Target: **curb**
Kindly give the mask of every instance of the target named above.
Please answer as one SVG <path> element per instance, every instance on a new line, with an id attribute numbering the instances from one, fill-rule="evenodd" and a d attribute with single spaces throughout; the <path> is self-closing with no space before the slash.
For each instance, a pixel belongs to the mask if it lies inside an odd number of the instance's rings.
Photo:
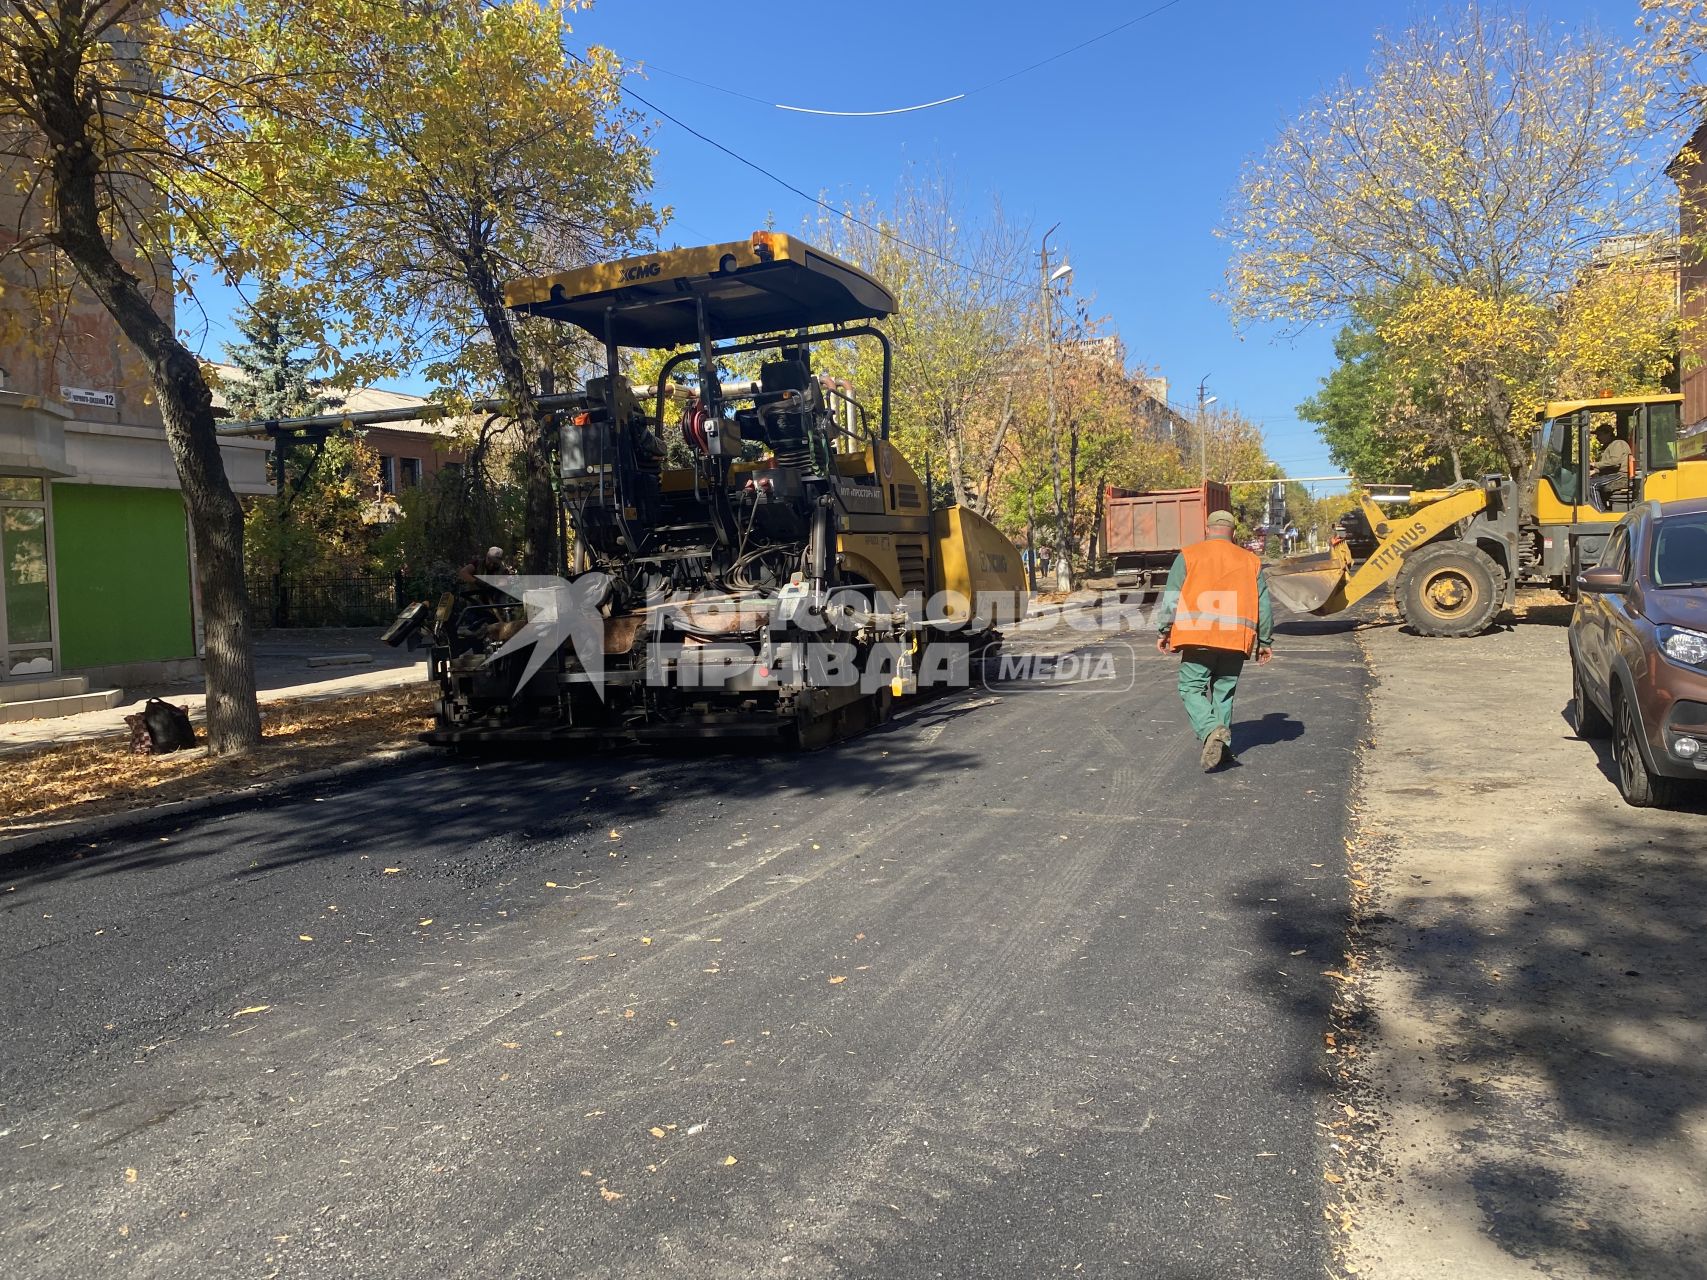
<path id="1" fill-rule="evenodd" d="M 343 779 L 437 755 L 433 747 L 423 744 L 377 751 L 338 764 L 283 777 L 268 779 L 236 790 L 186 799 L 79 820 L 71 820 L 0 835 L 0 863 L 12 855 L 55 843 L 83 840 L 179 817 L 192 815 L 226 805 L 274 796 L 299 787 Z"/>

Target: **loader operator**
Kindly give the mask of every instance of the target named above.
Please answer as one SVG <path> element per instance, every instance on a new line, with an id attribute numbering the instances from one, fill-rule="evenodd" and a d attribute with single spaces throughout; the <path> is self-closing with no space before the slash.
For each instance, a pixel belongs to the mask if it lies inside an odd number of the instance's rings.
<path id="1" fill-rule="evenodd" d="M 1632 455 L 1630 443 L 1617 434 L 1610 424 L 1602 424 L 1595 429 L 1594 436 L 1598 451 L 1592 466 L 1592 488 L 1598 507 L 1604 511 L 1612 510 L 1615 501 L 1628 495 L 1630 488 L 1629 468 Z"/>
<path id="2" fill-rule="evenodd" d="M 1226 511 L 1214 511 L 1208 518 L 1206 540 L 1184 548 L 1171 567 L 1158 614 L 1158 652 L 1181 654 L 1178 688 L 1191 724 L 1202 744 L 1201 765 L 1206 772 L 1232 758 L 1232 712 L 1235 691 L 1247 656 L 1263 665 L 1272 657 L 1272 617 L 1268 585 L 1258 556 L 1233 542 L 1235 518 Z"/>

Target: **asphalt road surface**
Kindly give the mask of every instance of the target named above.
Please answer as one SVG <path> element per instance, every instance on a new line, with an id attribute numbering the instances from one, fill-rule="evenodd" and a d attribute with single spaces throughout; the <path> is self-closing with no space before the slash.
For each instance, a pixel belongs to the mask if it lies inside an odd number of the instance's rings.
<path id="1" fill-rule="evenodd" d="M 1318 1277 L 1325 1258 L 1318 1124 L 1328 978 L 1342 940 L 1345 801 L 1363 715 L 1363 675 L 1350 636 L 1321 627 L 1281 638 L 1275 665 L 1250 672 L 1238 703 L 1240 766 L 1204 776 L 1173 689 L 1173 662 L 1103 636 L 1089 652 L 1114 655 L 1123 685 L 979 690 L 931 703 L 864 737 L 810 756 L 432 760 L 0 865 L 4 971 L 0 991 L 0 1267 L 11 1277 L 198 1276 Z"/>

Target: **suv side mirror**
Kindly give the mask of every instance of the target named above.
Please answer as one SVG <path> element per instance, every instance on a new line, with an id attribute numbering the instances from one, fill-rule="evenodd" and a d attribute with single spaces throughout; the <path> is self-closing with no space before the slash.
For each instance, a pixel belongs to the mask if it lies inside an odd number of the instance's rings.
<path id="1" fill-rule="evenodd" d="M 1624 578 L 1620 570 L 1614 567 L 1596 567 L 1587 570 L 1579 575 L 1576 580 L 1577 587 L 1580 592 L 1592 594 L 1622 594 L 1626 589 Z"/>

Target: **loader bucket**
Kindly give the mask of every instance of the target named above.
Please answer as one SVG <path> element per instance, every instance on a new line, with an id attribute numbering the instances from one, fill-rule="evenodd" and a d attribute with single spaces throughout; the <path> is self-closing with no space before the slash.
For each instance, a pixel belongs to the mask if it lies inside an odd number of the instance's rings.
<path id="1" fill-rule="evenodd" d="M 1345 568 L 1324 554 L 1314 556 L 1296 557 L 1276 563 L 1267 570 L 1270 593 L 1274 600 L 1295 613 L 1311 613 L 1322 607 L 1346 580 Z"/>

